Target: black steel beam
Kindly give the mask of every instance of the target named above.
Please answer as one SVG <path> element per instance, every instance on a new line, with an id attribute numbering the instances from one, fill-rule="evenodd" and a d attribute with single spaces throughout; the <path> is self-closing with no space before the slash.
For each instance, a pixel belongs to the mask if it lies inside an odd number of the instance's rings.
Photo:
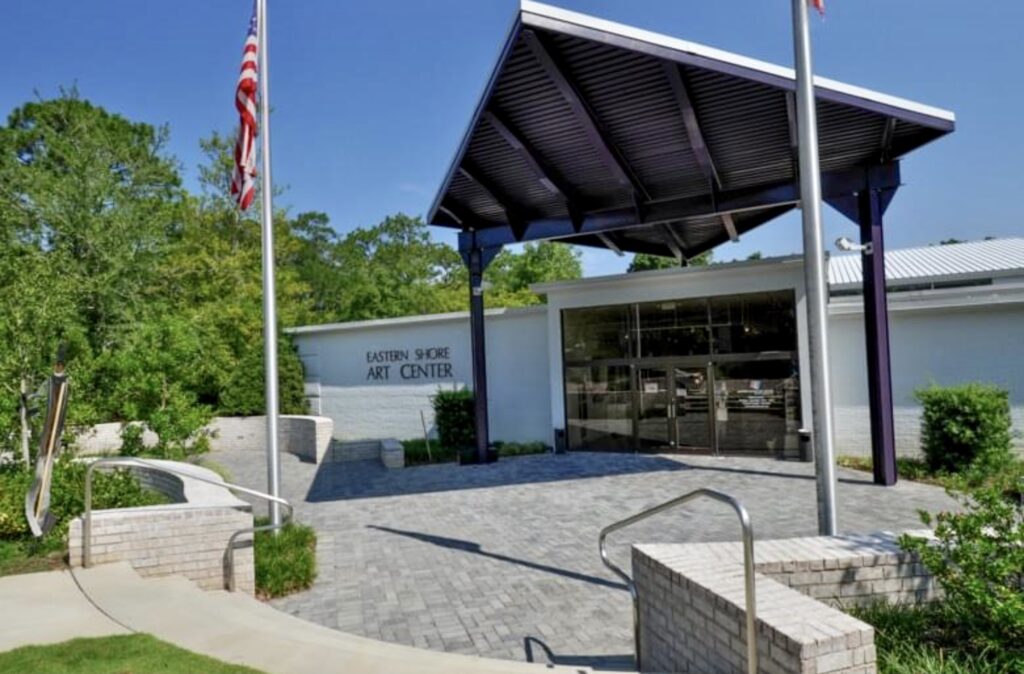
<path id="1" fill-rule="evenodd" d="M 795 204 L 788 204 L 768 208 L 754 215 L 749 216 L 736 225 L 737 234 L 743 234 L 790 211 L 795 208 Z M 691 248 L 688 252 L 688 257 L 693 258 L 730 240 L 729 233 L 724 231 L 711 238 Z"/>
<path id="2" fill-rule="evenodd" d="M 685 245 L 679 236 L 672 227 L 667 223 L 660 226 L 661 233 L 666 245 L 678 261 L 682 263 L 686 260 Z"/>
<path id="3" fill-rule="evenodd" d="M 459 171 L 462 175 L 486 192 L 499 206 L 505 212 L 508 225 L 521 236 L 525 229 L 526 218 L 514 208 L 513 204 L 517 203 L 515 199 L 509 195 L 493 180 L 486 175 L 479 166 L 467 158 L 460 164 Z"/>
<path id="4" fill-rule="evenodd" d="M 575 234 L 591 234 L 673 222 L 696 217 L 703 217 L 783 206 L 793 207 L 800 201 L 800 188 L 798 181 L 788 181 L 764 187 L 720 192 L 715 196 L 708 195 L 643 203 L 639 217 L 635 208 L 622 208 L 584 214 L 580 228 L 568 218 L 539 219 L 528 222 L 521 236 L 509 226 L 502 225 L 483 228 L 475 232 L 473 240 L 464 241 L 460 234 L 460 249 L 474 245 L 497 246 L 523 241 L 531 241 L 571 237 Z M 823 196 L 829 200 L 855 194 L 867 188 L 869 177 L 876 189 L 894 191 L 899 185 L 900 175 L 898 162 L 886 165 L 827 172 L 822 173 Z M 723 234 L 728 241 L 729 235 L 723 227 Z M 687 255 L 692 257 L 695 253 L 687 250 Z"/>
<path id="5" fill-rule="evenodd" d="M 705 141 L 692 99 L 680 65 L 669 62 L 664 62 L 663 67 L 681 113 L 688 138 L 690 146 L 700 167 L 709 183 L 716 189 L 720 189 L 722 184 L 710 151 Z"/>
<path id="6" fill-rule="evenodd" d="M 484 111 L 482 117 L 520 156 L 535 174 L 540 183 L 553 194 L 561 196 L 569 205 L 582 206 L 582 202 L 574 189 L 541 155 L 533 146 L 526 141 L 522 133 L 512 125 L 502 113 L 492 108 Z"/>
<path id="7" fill-rule="evenodd" d="M 860 193 L 858 199 L 860 207 L 859 220 L 861 243 L 867 247 L 862 254 L 862 285 L 865 332 L 874 483 L 891 487 L 897 480 L 893 401 L 886 283 L 884 259 L 883 213 L 884 209 L 879 190 L 869 189 Z"/>
<path id="8" fill-rule="evenodd" d="M 885 124 L 881 144 L 881 157 L 882 161 L 889 161 L 892 156 L 892 147 L 897 121 L 895 118 L 889 118 Z"/>
<path id="9" fill-rule="evenodd" d="M 523 30 L 522 37 L 537 62 L 568 105 L 587 136 L 590 144 L 598 153 L 620 184 L 644 200 L 650 199 L 650 195 L 621 152 L 612 141 L 608 133 L 578 87 L 573 83 L 566 69 L 540 36 L 534 30 Z"/>

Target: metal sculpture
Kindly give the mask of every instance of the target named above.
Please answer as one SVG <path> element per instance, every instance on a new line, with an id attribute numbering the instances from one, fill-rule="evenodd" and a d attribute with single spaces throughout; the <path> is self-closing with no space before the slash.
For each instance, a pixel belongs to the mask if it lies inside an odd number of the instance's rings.
<path id="1" fill-rule="evenodd" d="M 48 383 L 48 398 L 46 414 L 36 462 L 35 478 L 31 487 L 26 495 L 25 512 L 31 531 L 35 537 L 42 537 L 52 529 L 56 518 L 49 512 L 50 498 L 50 490 L 55 462 L 60 450 L 70 388 L 65 368 L 63 349 L 57 354 L 57 361 Z"/>

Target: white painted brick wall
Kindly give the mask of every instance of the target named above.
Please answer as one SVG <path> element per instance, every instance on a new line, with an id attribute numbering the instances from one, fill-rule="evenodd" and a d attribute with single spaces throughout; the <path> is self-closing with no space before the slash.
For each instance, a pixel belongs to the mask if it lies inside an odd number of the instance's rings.
<path id="1" fill-rule="evenodd" d="M 93 511 L 93 564 L 128 562 L 142 576 L 183 575 L 207 590 L 225 589 L 227 582 L 226 552 L 229 537 L 236 531 L 253 526 L 252 513 L 229 507 L 209 507 L 189 508 L 157 506 L 142 508 Z M 252 535 L 243 535 L 236 543 L 234 562 L 237 590 L 252 594 L 255 588 Z M 69 558 L 72 566 L 81 566 L 83 562 L 82 533 L 82 519 L 76 518 L 69 527 Z"/>
<path id="2" fill-rule="evenodd" d="M 210 470 L 195 465 L 161 460 L 148 460 L 154 467 L 133 466 L 129 469 L 141 483 L 164 494 L 175 503 L 167 505 L 92 511 L 92 560 L 94 564 L 129 562 L 141 576 L 183 575 L 207 590 L 225 589 L 228 581 L 227 551 L 229 538 L 237 531 L 253 527 L 251 506 L 233 495 L 221 482 L 221 478 Z M 253 547 L 251 533 L 236 539 L 233 564 L 237 591 L 255 592 Z M 69 560 L 72 566 L 81 566 L 84 562 L 82 517 L 70 522 L 68 538 Z M 158 465 L 184 472 L 182 476 L 157 470 Z M 190 478 L 193 474 L 215 484 Z"/>
<path id="3" fill-rule="evenodd" d="M 935 585 L 915 559 L 900 549 L 892 536 L 845 536 L 759 541 L 755 546 L 758 645 L 760 671 L 772 674 L 868 674 L 876 672 L 872 627 L 834 608 L 878 601 L 920 601 L 935 597 Z M 673 545 L 639 545 L 633 549 L 633 567 L 640 604 L 641 656 L 645 671 L 700 672 L 744 672 L 746 659 L 745 604 L 741 546 L 738 542 Z"/>

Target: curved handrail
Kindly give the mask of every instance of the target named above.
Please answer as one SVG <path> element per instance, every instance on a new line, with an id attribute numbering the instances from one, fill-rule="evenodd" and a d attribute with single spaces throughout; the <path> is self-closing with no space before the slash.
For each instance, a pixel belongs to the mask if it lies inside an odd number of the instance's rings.
<path id="1" fill-rule="evenodd" d="M 86 468 L 83 523 L 83 566 L 88 569 L 92 564 L 92 474 L 97 467 L 107 465 L 138 466 L 218 486 L 282 505 L 287 509 L 287 516 L 277 525 L 265 525 L 238 530 L 229 537 L 226 562 L 228 575 L 227 584 L 229 591 L 235 591 L 234 554 L 234 543 L 238 536 L 247 533 L 279 529 L 292 521 L 294 508 L 287 500 L 219 479 L 215 480 L 153 462 L 133 457 L 108 457 L 92 461 Z"/>
<path id="2" fill-rule="evenodd" d="M 624 570 L 609 559 L 606 546 L 606 538 L 610 534 L 665 511 L 701 497 L 708 498 L 730 505 L 738 515 L 742 529 L 744 556 L 744 570 L 746 609 L 747 653 L 747 670 L 749 674 L 757 674 L 758 666 L 758 658 L 756 642 L 756 602 L 753 563 L 753 529 L 748 512 L 741 502 L 729 495 L 713 489 L 701 488 L 647 509 L 610 525 L 601 530 L 598 542 L 600 555 L 604 565 L 625 581 L 630 593 L 633 604 L 635 657 L 638 671 L 641 669 L 640 656 L 640 634 L 638 597 L 634 580 Z"/>

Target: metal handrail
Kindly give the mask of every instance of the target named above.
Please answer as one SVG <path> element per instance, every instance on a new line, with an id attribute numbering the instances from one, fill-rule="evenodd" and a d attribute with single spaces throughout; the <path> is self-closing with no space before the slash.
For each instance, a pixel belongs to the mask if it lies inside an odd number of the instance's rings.
<path id="1" fill-rule="evenodd" d="M 753 547 L 754 539 L 752 525 L 746 508 L 734 497 L 716 490 L 701 488 L 665 502 L 607 526 L 600 533 L 598 542 L 600 555 L 604 565 L 625 582 L 629 590 L 633 605 L 635 658 L 638 671 L 641 670 L 640 629 L 640 620 L 638 596 L 634 580 L 622 569 L 609 560 L 605 543 L 609 534 L 670 509 L 698 498 L 704 497 L 729 504 L 736 512 L 741 523 L 744 555 L 744 568 L 746 611 L 747 651 L 747 674 L 757 674 L 758 666 L 758 657 L 756 639 L 756 601 L 753 562 L 754 558 Z"/>
<path id="2" fill-rule="evenodd" d="M 287 516 L 277 525 L 272 524 L 242 529 L 233 533 L 229 539 L 226 553 L 227 579 L 227 589 L 235 592 L 234 554 L 234 544 L 238 536 L 248 533 L 279 529 L 292 521 L 294 508 L 287 500 L 245 487 L 226 482 L 221 479 L 215 480 L 153 462 L 131 457 L 111 457 L 98 459 L 90 463 L 86 468 L 83 523 L 83 566 L 88 569 L 92 564 L 92 473 L 98 466 L 109 465 L 138 466 L 226 488 L 235 492 L 240 492 L 266 501 L 280 504 L 287 508 Z"/>

